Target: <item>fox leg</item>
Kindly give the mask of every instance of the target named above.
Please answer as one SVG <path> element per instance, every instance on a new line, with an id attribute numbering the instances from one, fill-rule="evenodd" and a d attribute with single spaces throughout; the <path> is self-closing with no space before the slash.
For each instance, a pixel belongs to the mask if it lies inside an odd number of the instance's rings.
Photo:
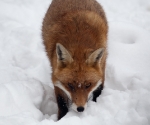
<path id="1" fill-rule="evenodd" d="M 96 102 L 97 97 L 100 95 L 103 89 L 103 84 L 99 86 L 93 93 L 93 97 L 92 101 Z"/>
<path id="2" fill-rule="evenodd" d="M 64 116 L 67 114 L 68 110 L 68 100 L 63 91 L 56 87 L 55 88 L 55 93 L 58 107 L 58 120 L 59 120 Z"/>

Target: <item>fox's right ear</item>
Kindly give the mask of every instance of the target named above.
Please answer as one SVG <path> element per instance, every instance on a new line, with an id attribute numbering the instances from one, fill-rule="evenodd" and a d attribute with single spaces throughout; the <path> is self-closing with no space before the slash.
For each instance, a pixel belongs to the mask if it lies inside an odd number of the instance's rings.
<path id="1" fill-rule="evenodd" d="M 71 55 L 63 45 L 59 43 L 58 44 L 57 42 L 56 47 L 57 61 L 58 65 L 62 67 L 66 66 L 66 65 L 71 63 L 72 61 L 73 63 L 73 59 Z"/>

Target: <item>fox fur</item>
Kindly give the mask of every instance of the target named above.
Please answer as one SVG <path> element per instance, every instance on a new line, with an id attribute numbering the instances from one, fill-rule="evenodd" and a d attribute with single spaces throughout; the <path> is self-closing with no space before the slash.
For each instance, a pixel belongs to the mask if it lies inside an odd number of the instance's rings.
<path id="1" fill-rule="evenodd" d="M 69 108 L 71 108 L 78 112 L 82 112 L 87 107 L 87 103 L 90 98 L 94 101 L 96 101 L 96 98 L 100 95 L 103 88 L 105 77 L 105 66 L 107 54 L 107 37 L 108 27 L 106 17 L 104 11 L 101 6 L 97 1 L 93 0 L 53 0 L 50 6 L 48 9 L 43 21 L 42 34 L 47 55 L 51 63 L 52 69 L 52 80 L 54 85 L 55 91 L 58 107 L 58 119 L 61 119 L 68 112 Z"/>

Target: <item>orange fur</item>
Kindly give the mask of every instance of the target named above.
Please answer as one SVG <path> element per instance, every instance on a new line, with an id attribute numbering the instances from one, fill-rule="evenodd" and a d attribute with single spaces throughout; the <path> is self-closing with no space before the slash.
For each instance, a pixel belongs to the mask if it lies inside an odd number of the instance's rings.
<path id="1" fill-rule="evenodd" d="M 54 84 L 58 81 L 60 81 L 66 89 L 68 91 L 71 93 L 72 102 L 78 106 L 83 105 L 87 102 L 89 93 L 99 80 L 102 80 L 102 84 L 104 84 L 105 72 L 105 63 L 107 54 L 106 47 L 107 36 L 108 28 L 106 19 L 105 14 L 101 6 L 94 0 L 53 0 L 46 14 L 43 22 L 42 33 L 44 43 L 48 57 L 51 63 L 52 69 L 52 80 Z M 69 63 L 67 63 L 63 66 L 59 66 L 56 51 L 56 44 L 59 43 L 64 46 L 72 57 L 73 61 Z M 86 63 L 86 61 L 91 54 L 91 53 L 100 48 L 104 48 L 105 51 L 99 63 L 95 64 Z M 60 93 L 65 99 L 67 95 L 60 89 L 57 87 L 55 87 L 56 98 Z M 68 87 L 68 83 L 71 83 L 76 89 L 75 93 L 71 91 Z M 85 90 L 85 85 L 90 83 L 91 85 L 90 89 Z M 82 85 L 81 89 L 77 89 L 79 84 Z"/>

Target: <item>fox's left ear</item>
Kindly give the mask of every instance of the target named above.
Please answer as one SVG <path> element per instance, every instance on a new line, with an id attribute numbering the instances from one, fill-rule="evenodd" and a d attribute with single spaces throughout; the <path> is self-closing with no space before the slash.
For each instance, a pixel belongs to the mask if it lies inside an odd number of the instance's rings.
<path id="1" fill-rule="evenodd" d="M 86 61 L 87 64 L 91 66 L 96 66 L 99 62 L 100 64 L 100 62 L 105 50 L 104 48 L 100 48 L 96 50 L 88 57 L 88 59 Z"/>

